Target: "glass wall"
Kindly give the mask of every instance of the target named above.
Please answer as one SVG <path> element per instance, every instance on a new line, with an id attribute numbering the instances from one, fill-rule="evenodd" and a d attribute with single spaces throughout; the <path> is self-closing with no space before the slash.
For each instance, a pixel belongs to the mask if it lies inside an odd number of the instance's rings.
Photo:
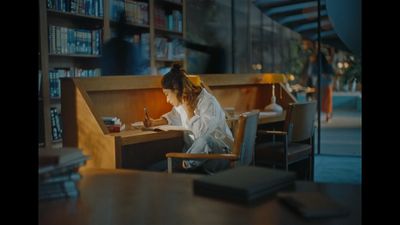
<path id="1" fill-rule="evenodd" d="M 193 49 L 187 49 L 188 65 L 188 72 L 192 74 L 217 73 L 285 73 L 293 75 L 293 80 L 289 81 L 288 90 L 296 97 L 298 102 L 314 100 L 319 101 L 318 133 L 316 129 L 316 142 L 321 155 L 357 156 L 348 160 L 354 162 L 352 170 L 356 167 L 356 176 L 360 179 L 361 133 L 361 83 L 362 79 L 360 54 L 352 53 L 343 37 L 359 32 L 361 28 L 348 29 L 340 34 L 339 21 L 335 21 L 337 26 L 333 30 L 333 16 L 336 10 L 336 18 L 343 19 L 347 14 L 345 25 L 351 24 L 360 13 L 353 12 L 349 4 L 354 4 L 358 1 L 342 1 L 320 0 L 320 49 L 333 69 L 331 85 L 332 104 L 333 112 L 328 120 L 323 110 L 322 91 L 318 95 L 318 78 L 324 84 L 323 76 L 317 74 L 316 66 L 311 66 L 313 60 L 318 64 L 318 58 L 313 59 L 313 55 L 318 55 L 318 20 L 317 1 L 292 1 L 301 5 L 286 11 L 282 8 L 273 12 L 280 12 L 270 16 L 267 12 L 274 11 L 269 8 L 260 9 L 263 4 L 278 5 L 279 1 L 255 0 L 187 0 L 187 40 L 206 46 L 211 46 L 223 50 L 224 54 L 213 55 L 205 52 Z M 223 69 L 219 68 L 209 69 L 208 64 L 223 64 Z M 316 167 L 322 171 L 323 159 L 319 158 Z"/>
<path id="2" fill-rule="evenodd" d="M 223 48 L 225 52 L 225 58 L 221 61 L 225 61 L 226 73 L 245 73 L 268 72 L 296 72 L 301 70 L 299 67 L 299 52 L 301 49 L 301 36 L 297 33 L 277 23 L 262 13 L 251 1 L 209 0 L 187 0 L 187 39 L 198 44 L 212 46 L 218 46 Z M 193 73 L 204 73 L 207 62 L 210 56 L 203 51 L 188 49 L 188 72 Z"/>

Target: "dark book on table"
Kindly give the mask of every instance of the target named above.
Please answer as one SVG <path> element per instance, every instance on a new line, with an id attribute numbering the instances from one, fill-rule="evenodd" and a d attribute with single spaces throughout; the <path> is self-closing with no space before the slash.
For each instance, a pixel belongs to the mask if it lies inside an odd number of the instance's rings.
<path id="1" fill-rule="evenodd" d="M 340 216 L 344 216 L 349 214 L 349 210 L 335 201 L 329 197 L 319 192 L 289 192 L 287 193 L 278 193 L 277 196 L 288 206 L 306 218 L 320 218 Z"/>
<path id="2" fill-rule="evenodd" d="M 295 173 L 272 169 L 250 166 L 242 166 L 220 172 L 216 174 L 195 179 L 193 185 L 195 194 L 204 196 L 220 198 L 237 202 L 247 203 L 251 203 L 270 195 L 282 189 L 293 185 L 295 178 Z"/>

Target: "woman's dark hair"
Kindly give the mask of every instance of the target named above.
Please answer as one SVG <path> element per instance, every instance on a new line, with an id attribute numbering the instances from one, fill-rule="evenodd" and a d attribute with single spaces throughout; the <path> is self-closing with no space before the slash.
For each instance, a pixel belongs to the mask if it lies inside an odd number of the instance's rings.
<path id="1" fill-rule="evenodd" d="M 180 101 L 184 100 L 189 102 L 189 103 L 194 109 L 197 103 L 197 98 L 200 93 L 202 89 L 200 86 L 196 86 L 187 76 L 185 70 L 181 69 L 181 65 L 176 63 L 172 65 L 172 66 L 170 71 L 162 77 L 161 84 L 163 89 L 169 89 L 177 91 L 177 96 Z"/>

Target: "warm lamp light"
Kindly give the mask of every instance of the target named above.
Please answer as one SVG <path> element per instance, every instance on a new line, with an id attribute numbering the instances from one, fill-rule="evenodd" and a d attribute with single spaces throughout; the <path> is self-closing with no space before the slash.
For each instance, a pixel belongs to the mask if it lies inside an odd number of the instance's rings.
<path id="1" fill-rule="evenodd" d="M 287 76 L 287 80 L 291 81 L 295 80 L 295 76 L 292 74 L 288 74 Z"/>
<path id="2" fill-rule="evenodd" d="M 201 80 L 199 76 L 197 75 L 187 75 L 187 76 L 191 82 L 197 86 L 201 86 Z"/>
<path id="3" fill-rule="evenodd" d="M 275 83 L 283 83 L 287 82 L 287 79 L 285 75 L 283 74 L 264 74 L 263 77 L 262 82 L 265 83 L 272 84 L 272 92 L 271 103 L 264 108 L 265 111 L 281 113 L 283 112 L 283 108 L 279 105 L 276 103 L 275 88 Z"/>

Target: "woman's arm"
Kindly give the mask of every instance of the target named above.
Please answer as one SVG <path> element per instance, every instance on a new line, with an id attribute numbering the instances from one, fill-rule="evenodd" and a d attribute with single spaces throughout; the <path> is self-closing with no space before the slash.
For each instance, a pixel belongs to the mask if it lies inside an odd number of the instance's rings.
<path id="1" fill-rule="evenodd" d="M 162 119 L 164 119 L 166 123 L 165 124 L 180 126 L 182 125 L 181 120 L 180 114 L 178 113 L 177 108 L 180 108 L 178 107 L 173 107 L 171 111 L 167 113 L 162 115 L 161 118 Z"/>
<path id="2" fill-rule="evenodd" d="M 144 108 L 144 125 L 145 127 L 149 127 L 163 125 L 168 124 L 168 121 L 164 118 L 162 117 L 158 119 L 153 119 L 149 116 L 146 108 Z"/>
<path id="3" fill-rule="evenodd" d="M 168 121 L 164 118 L 162 117 L 158 119 L 151 119 L 153 118 L 145 119 L 144 123 L 145 127 L 150 127 L 164 125 L 168 124 Z"/>
<path id="4" fill-rule="evenodd" d="M 214 131 L 222 119 L 225 120 L 222 116 L 223 113 L 219 111 L 218 103 L 214 100 L 209 99 L 205 99 L 207 100 L 199 101 L 197 108 L 196 113 L 193 112 L 193 116 L 190 118 L 188 118 L 188 126 L 192 131 L 194 133 L 195 139 L 210 133 L 210 132 Z"/>

